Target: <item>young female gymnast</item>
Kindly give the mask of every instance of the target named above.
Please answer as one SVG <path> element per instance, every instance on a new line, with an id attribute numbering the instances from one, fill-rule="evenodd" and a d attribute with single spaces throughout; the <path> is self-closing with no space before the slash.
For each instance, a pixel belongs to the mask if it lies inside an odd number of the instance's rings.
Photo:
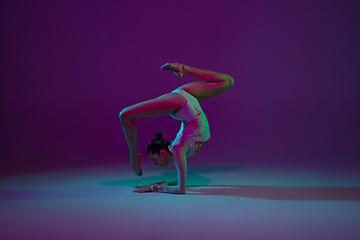
<path id="1" fill-rule="evenodd" d="M 133 170 L 139 177 L 143 174 L 140 165 L 143 159 L 142 155 L 138 153 L 138 130 L 134 120 L 138 118 L 146 118 L 169 114 L 176 119 L 182 121 L 181 128 L 175 139 L 172 143 L 162 137 L 160 132 L 156 133 L 156 138 L 151 141 L 148 146 L 147 151 L 148 156 L 159 166 L 165 167 L 171 162 L 175 163 L 177 170 L 178 179 L 168 182 L 160 182 L 149 185 L 141 186 L 136 186 L 135 193 L 140 193 L 157 191 L 157 192 L 182 194 L 186 193 L 187 174 L 187 162 L 186 158 L 195 155 L 199 150 L 203 142 L 210 138 L 209 125 L 206 117 L 198 102 L 205 99 L 211 98 L 224 92 L 232 87 L 234 83 L 233 78 L 227 74 L 193 68 L 180 63 L 167 63 L 162 66 L 162 70 L 168 70 L 173 71 L 180 79 L 184 74 L 188 74 L 198 78 L 203 81 L 186 84 L 178 88 L 171 92 L 154 99 L 133 105 L 122 110 L 119 115 L 125 134 L 130 151 L 130 157 Z"/>

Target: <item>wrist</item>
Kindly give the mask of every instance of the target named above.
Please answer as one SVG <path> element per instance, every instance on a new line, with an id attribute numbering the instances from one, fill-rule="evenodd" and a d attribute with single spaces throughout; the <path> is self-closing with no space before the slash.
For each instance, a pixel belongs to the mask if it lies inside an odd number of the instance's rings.
<path id="1" fill-rule="evenodd" d="M 157 182 L 153 184 L 167 184 L 167 182 L 165 181 L 161 181 L 163 182 Z"/>
<path id="2" fill-rule="evenodd" d="M 154 191 L 164 191 L 168 185 L 167 185 L 166 181 L 165 183 L 153 183 L 151 186 L 151 190 Z"/>

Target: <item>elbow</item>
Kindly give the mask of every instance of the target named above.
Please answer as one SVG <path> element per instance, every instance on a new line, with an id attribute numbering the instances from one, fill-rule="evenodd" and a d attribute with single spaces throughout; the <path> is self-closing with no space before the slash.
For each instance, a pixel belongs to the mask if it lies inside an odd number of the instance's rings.
<path id="1" fill-rule="evenodd" d="M 181 194 L 186 194 L 186 184 L 179 184 L 178 187 L 178 192 L 176 193 Z"/>
<path id="2" fill-rule="evenodd" d="M 186 189 L 178 189 L 180 190 L 176 193 L 181 194 L 186 194 Z"/>

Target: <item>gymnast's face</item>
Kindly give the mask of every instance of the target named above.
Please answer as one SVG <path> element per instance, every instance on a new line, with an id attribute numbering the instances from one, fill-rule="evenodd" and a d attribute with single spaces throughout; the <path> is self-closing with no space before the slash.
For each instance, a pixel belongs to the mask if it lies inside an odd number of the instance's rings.
<path id="1" fill-rule="evenodd" d="M 173 161 L 173 157 L 170 151 L 166 150 L 160 150 L 160 153 L 158 154 L 153 154 L 149 153 L 148 156 L 149 154 L 150 159 L 154 160 L 154 163 L 162 167 L 166 167 L 169 163 Z"/>

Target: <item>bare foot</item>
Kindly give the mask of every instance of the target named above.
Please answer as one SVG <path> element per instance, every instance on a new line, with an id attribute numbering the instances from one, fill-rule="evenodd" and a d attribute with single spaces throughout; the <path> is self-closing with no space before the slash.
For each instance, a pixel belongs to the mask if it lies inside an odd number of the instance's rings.
<path id="1" fill-rule="evenodd" d="M 185 66 L 184 64 L 174 63 L 167 63 L 162 66 L 161 67 L 162 70 L 168 70 L 173 71 L 176 75 L 177 77 L 182 78 L 185 73 Z"/>
<path id="2" fill-rule="evenodd" d="M 133 170 L 136 175 L 141 176 L 142 174 L 141 165 L 141 161 L 142 163 L 143 158 L 141 154 L 138 154 L 136 157 L 136 159 L 132 160 L 131 163 Z"/>

